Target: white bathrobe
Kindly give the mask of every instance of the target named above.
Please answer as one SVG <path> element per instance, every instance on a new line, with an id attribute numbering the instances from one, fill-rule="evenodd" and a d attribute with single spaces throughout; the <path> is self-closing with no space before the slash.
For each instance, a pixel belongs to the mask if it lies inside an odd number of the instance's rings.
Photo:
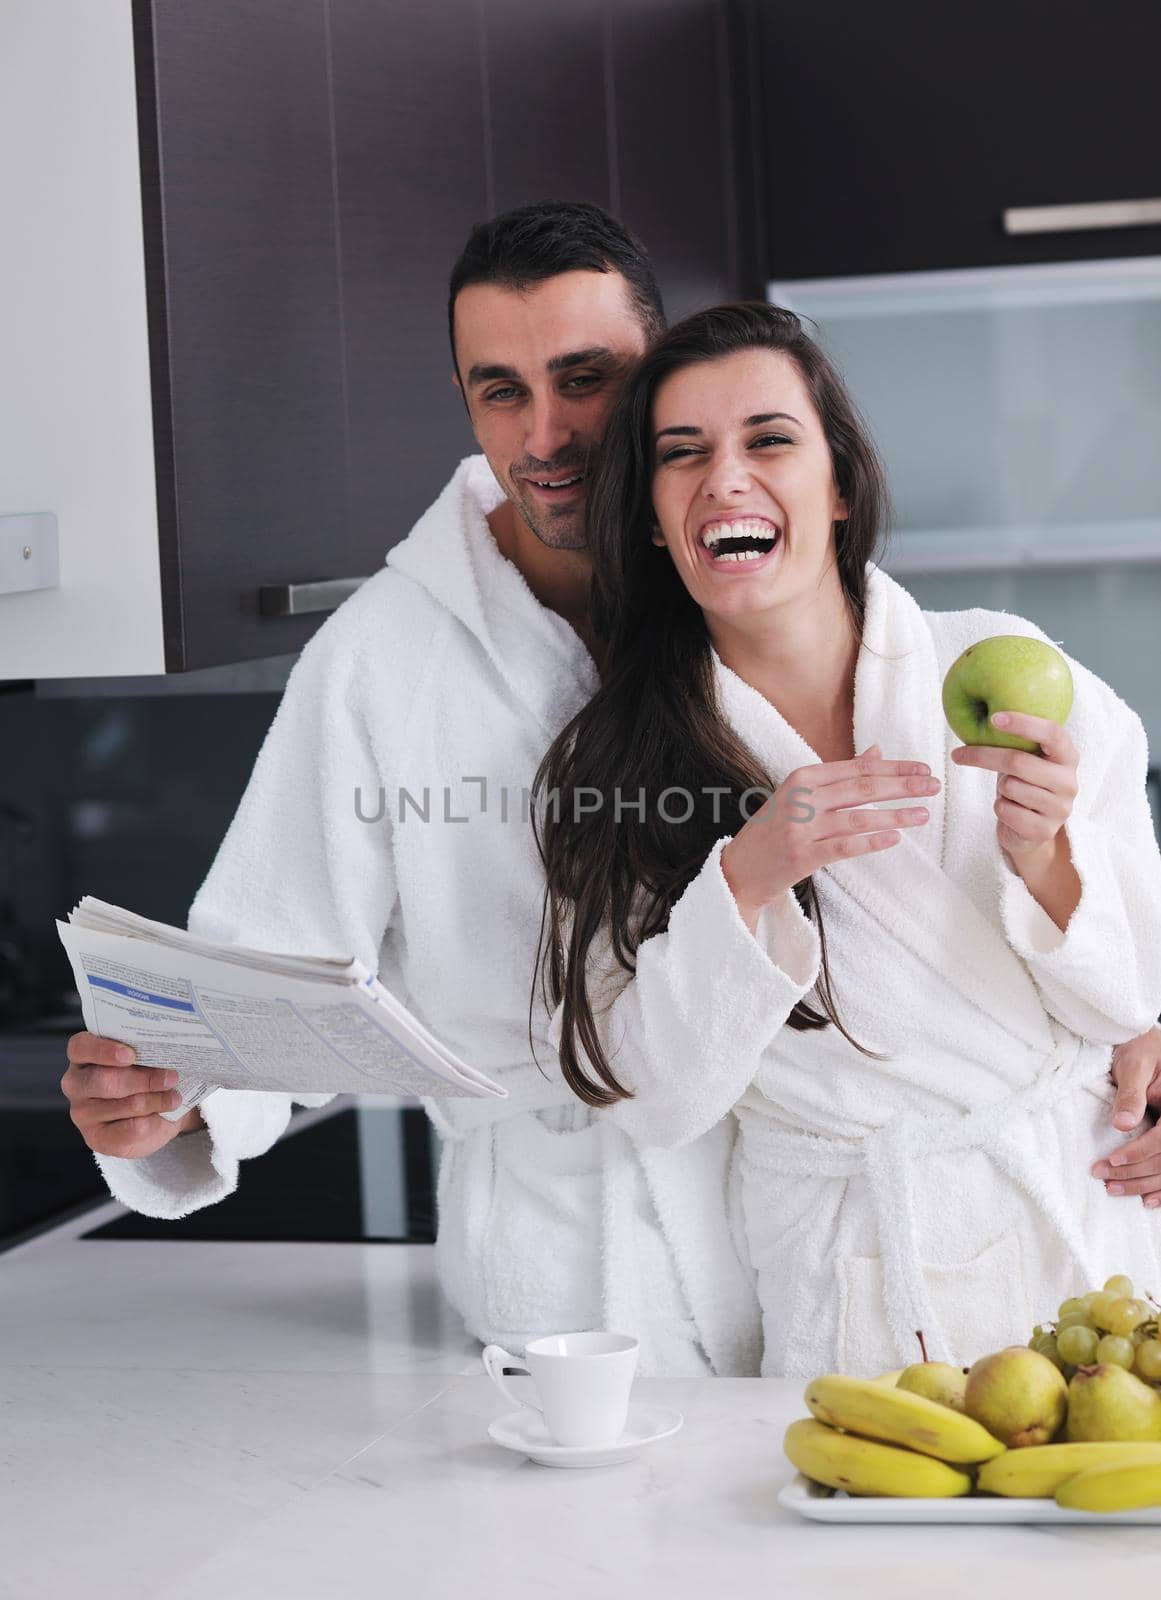
<path id="1" fill-rule="evenodd" d="M 820 967 L 817 933 L 790 893 L 763 911 L 755 938 L 740 918 L 719 866 L 723 837 L 673 910 L 667 931 L 642 943 L 632 982 L 614 973 L 606 951 L 594 957 L 594 980 L 614 999 L 601 1024 L 615 1072 L 637 1095 L 608 1114 L 637 1140 L 680 1148 L 736 1106 L 742 1128 L 733 1173 L 763 1310 L 764 1374 L 804 1376 L 831 1369 L 866 1375 L 919 1358 L 913 1330 L 923 1328 L 932 1354 L 959 1362 L 1027 1336 L 1064 1298 L 1126 1270 L 1141 1288 L 1161 1295 L 1161 1219 L 1134 1198 L 1109 1198 L 1088 1167 L 1122 1140 L 1110 1126 L 1110 1048 L 1151 1026 L 1161 1008 L 1161 863 L 1145 793 L 1146 744 L 1141 721 L 1108 686 L 1077 662 L 1069 730 L 1080 752 L 1079 791 L 1067 829 L 1082 899 L 1062 934 L 1006 862 L 995 837 L 995 773 L 954 766 L 939 690 L 948 665 L 972 642 L 1001 632 L 1045 636 L 1024 618 L 982 610 L 928 614 L 884 572 L 868 567 L 868 613 L 855 679 L 854 747 L 881 744 L 885 758 L 924 760 L 943 785 L 926 823 L 890 850 L 837 863 L 815 874 L 839 1014 L 857 1041 L 888 1056 L 882 1063 L 860 1054 L 833 1028 L 799 1032 L 783 1025 L 794 1004 L 811 993 Z M 721 714 L 776 782 L 819 759 L 776 709 L 714 656 Z M 745 1049 L 760 1016 L 765 1027 L 761 1050 Z"/>
<path id="2" fill-rule="evenodd" d="M 454 1049 L 507 1086 L 508 1101 L 453 1098 L 427 1104 L 444 1141 L 439 1180 L 437 1264 L 444 1291 L 477 1337 L 518 1346 L 545 1332 L 605 1325 L 642 1335 L 642 1372 L 756 1373 L 761 1327 L 751 1268 L 737 1254 L 725 1190 L 737 1121 L 728 1116 L 686 1149 L 637 1153 L 625 1133 L 579 1104 L 561 1083 L 542 1008 L 533 1016 L 539 1068 L 529 1052 L 527 1020 L 544 885 L 524 798 L 549 742 L 598 687 L 593 660 L 573 629 L 535 599 L 517 568 L 501 556 L 484 518 L 503 498 L 484 458 L 464 461 L 441 496 L 375 575 L 319 629 L 297 663 L 231 828 L 190 911 L 189 929 L 203 936 L 280 950 L 357 956 Z M 115 1198 L 150 1216 L 179 1217 L 233 1191 L 241 1160 L 267 1150 L 287 1125 L 291 1096 L 218 1090 L 201 1107 L 209 1132 L 185 1135 L 145 1161 L 97 1157 Z M 295 1095 L 300 1104 L 322 1104 L 328 1096 Z"/>

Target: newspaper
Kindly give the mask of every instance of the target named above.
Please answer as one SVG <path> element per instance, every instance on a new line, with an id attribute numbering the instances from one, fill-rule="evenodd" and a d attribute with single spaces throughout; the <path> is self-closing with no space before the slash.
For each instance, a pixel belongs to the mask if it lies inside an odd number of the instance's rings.
<path id="1" fill-rule="evenodd" d="M 505 1089 L 446 1048 L 360 961 L 341 957 L 307 957 L 214 943 L 86 895 L 57 929 L 71 963 L 87 1031 L 134 1046 L 137 1064 L 177 1071 L 182 1105 L 163 1116 L 175 1121 L 217 1088 L 307 1093 L 370 1092 L 440 1098 L 455 1095 L 508 1097 Z"/>

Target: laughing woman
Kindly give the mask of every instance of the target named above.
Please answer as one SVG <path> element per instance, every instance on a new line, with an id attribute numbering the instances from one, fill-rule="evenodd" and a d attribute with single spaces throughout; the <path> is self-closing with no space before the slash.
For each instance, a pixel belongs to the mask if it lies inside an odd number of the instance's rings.
<path id="1" fill-rule="evenodd" d="M 935 1353 L 960 1362 L 1027 1335 L 1063 1298 L 1125 1270 L 1144 1286 L 1161 1284 L 1157 1218 L 1140 1204 L 1111 1199 L 1089 1169 L 1108 1148 L 1110 1049 L 1149 1028 L 1161 1008 L 1161 863 L 1145 793 L 1146 747 L 1141 722 L 1105 683 L 1074 661 L 1075 703 L 1066 727 L 1013 713 L 1004 730 L 1036 742 L 1037 751 L 957 746 L 941 715 L 941 682 L 950 664 L 971 642 L 999 633 L 1045 637 L 1032 622 L 1001 612 L 928 613 L 873 563 L 886 502 L 880 468 L 841 379 L 793 315 L 767 305 L 721 307 L 689 318 L 661 340 L 625 389 L 589 497 L 596 623 L 608 642 L 599 694 L 554 743 L 538 774 L 538 832 L 549 885 L 544 977 L 566 1081 L 644 1144 L 682 1145 L 736 1110 L 739 1128 L 729 1201 L 739 1244 L 756 1268 L 767 1374 L 869 1373 L 915 1359 L 918 1327 Z"/>

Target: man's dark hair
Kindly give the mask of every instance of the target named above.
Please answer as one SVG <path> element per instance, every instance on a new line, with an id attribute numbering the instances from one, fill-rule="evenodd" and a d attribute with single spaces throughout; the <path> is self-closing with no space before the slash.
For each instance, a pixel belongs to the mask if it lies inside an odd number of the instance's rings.
<path id="1" fill-rule="evenodd" d="M 474 228 L 450 276 L 448 303 L 448 327 L 453 359 L 458 373 L 454 333 L 454 311 L 457 295 L 468 285 L 491 282 L 516 291 L 570 271 L 585 270 L 620 273 L 627 282 L 633 305 L 650 342 L 665 330 L 665 315 L 660 290 L 649 258 L 643 246 L 609 213 L 590 203 L 544 201 L 514 209 Z"/>

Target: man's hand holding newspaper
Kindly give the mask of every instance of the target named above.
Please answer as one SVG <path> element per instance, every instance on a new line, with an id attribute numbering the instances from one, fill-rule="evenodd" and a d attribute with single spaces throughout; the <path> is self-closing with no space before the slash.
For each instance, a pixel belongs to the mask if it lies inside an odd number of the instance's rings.
<path id="1" fill-rule="evenodd" d="M 67 1048 L 69 1064 L 60 1085 L 70 1104 L 70 1116 L 90 1149 L 104 1155 L 135 1159 L 153 1155 L 180 1134 L 203 1127 L 200 1111 L 195 1106 L 175 1122 L 162 1115 L 180 1108 L 182 1100 L 177 1073 L 169 1069 L 136 1066 L 133 1047 L 83 1031 L 70 1036 Z"/>
<path id="2" fill-rule="evenodd" d="M 457 1095 L 506 1097 L 507 1091 L 449 1050 L 357 960 L 262 951 L 239 945 L 219 945 L 87 896 L 57 928 L 73 969 L 87 1030 L 71 1037 L 62 1089 L 70 1101 L 72 1118 L 93 1150 L 110 1155 L 145 1157 L 201 1123 L 197 1104 L 218 1088 L 296 1093 L 366 1092 L 438 1097 Z"/>

